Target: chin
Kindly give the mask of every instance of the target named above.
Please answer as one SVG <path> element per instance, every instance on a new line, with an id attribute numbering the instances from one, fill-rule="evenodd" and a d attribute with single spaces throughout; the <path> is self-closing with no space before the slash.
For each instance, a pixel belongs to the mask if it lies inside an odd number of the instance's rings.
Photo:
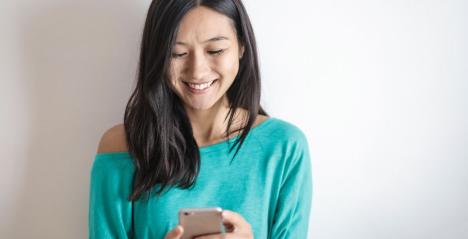
<path id="1" fill-rule="evenodd" d="M 197 104 L 189 103 L 187 104 L 186 102 L 186 107 L 187 105 L 190 109 L 195 110 L 207 110 L 213 107 L 213 106 L 215 102 L 211 102 L 209 103 Z"/>

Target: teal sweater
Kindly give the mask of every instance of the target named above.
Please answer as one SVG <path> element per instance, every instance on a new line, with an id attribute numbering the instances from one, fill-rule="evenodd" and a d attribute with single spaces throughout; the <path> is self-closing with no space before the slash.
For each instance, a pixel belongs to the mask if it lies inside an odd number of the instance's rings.
<path id="1" fill-rule="evenodd" d="M 167 232 L 178 224 L 178 209 L 183 208 L 206 207 L 219 207 L 237 212 L 243 216 L 251 226 L 255 239 L 272 239 L 307 238 L 309 218 L 311 206 L 312 189 L 311 165 L 307 139 L 301 130 L 292 124 L 277 118 L 269 118 L 252 129 L 234 160 L 230 163 L 234 151 L 228 152 L 229 147 L 239 136 L 222 142 L 200 148 L 201 163 L 200 172 L 192 190 L 173 188 L 158 197 L 154 195 L 148 200 L 140 199 L 131 203 L 128 198 L 132 190 L 132 181 L 135 170 L 134 163 L 128 152 L 99 153 L 95 157 L 91 172 L 89 211 L 89 238 L 134 238 L 143 239 L 152 238 L 163 239 Z"/>

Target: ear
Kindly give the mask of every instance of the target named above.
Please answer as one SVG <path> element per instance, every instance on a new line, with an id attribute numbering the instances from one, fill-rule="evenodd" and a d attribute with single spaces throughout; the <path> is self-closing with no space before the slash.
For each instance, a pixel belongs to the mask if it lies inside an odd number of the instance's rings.
<path id="1" fill-rule="evenodd" d="M 242 44 L 239 50 L 239 58 L 240 60 L 243 56 L 245 49 L 245 48 Z"/>

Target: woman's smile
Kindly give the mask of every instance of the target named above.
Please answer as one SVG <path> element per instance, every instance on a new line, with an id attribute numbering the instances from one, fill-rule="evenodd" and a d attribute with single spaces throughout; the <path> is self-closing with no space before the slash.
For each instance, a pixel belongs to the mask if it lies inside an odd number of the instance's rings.
<path id="1" fill-rule="evenodd" d="M 216 79 L 214 80 L 202 83 L 196 83 L 184 82 L 184 84 L 188 90 L 190 92 L 194 94 L 202 94 L 206 93 L 217 83 L 218 79 Z"/>

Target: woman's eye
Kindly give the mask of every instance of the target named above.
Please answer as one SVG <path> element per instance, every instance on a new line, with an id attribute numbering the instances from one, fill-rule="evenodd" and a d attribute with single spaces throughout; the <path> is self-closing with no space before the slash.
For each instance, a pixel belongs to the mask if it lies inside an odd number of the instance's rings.
<path id="1" fill-rule="evenodd" d="M 178 54 L 176 53 L 172 53 L 172 57 L 175 58 L 179 58 L 185 55 L 187 53 L 182 53 Z"/>
<path id="2" fill-rule="evenodd" d="M 219 49 L 221 50 L 212 51 L 208 51 L 210 54 L 215 55 L 219 55 L 223 53 L 224 51 L 224 49 Z"/>
<path id="3" fill-rule="evenodd" d="M 223 49 L 219 49 L 221 50 L 209 51 L 208 52 L 209 54 L 214 55 L 218 55 L 222 54 L 225 50 Z M 188 53 L 173 53 L 171 54 L 173 58 L 180 58 L 186 55 Z"/>

